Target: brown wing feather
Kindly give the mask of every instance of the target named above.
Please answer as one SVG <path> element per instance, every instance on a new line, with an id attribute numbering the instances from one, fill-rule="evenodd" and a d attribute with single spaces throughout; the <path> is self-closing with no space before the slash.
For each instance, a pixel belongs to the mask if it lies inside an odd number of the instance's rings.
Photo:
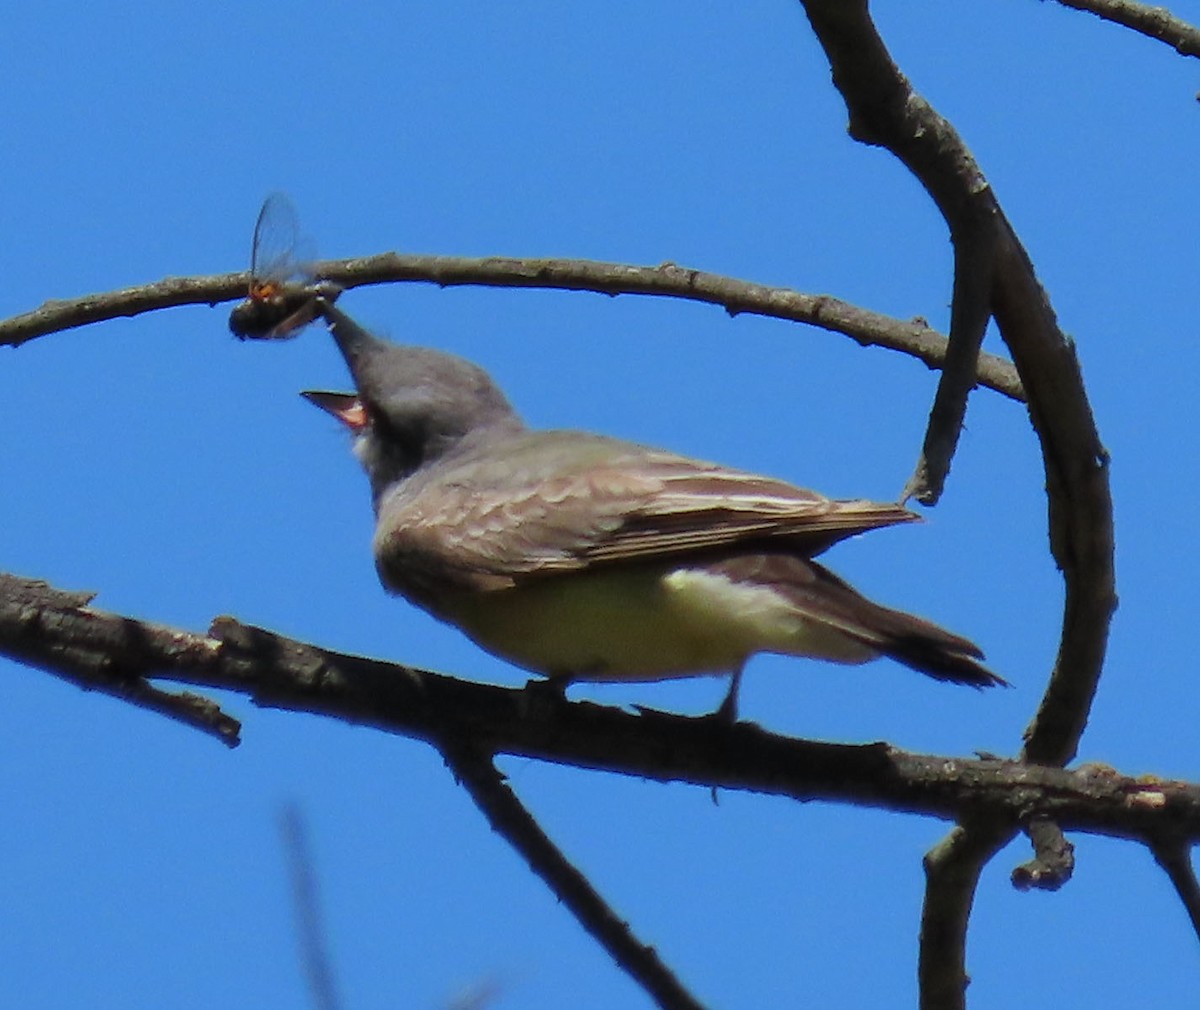
<path id="1" fill-rule="evenodd" d="M 839 540 L 875 528 L 919 519 L 897 504 L 836 500 L 780 481 L 618 441 L 574 433 L 544 432 L 522 435 L 424 479 L 415 478 L 381 503 L 375 553 L 386 582 L 403 593 L 431 580 L 480 589 L 501 588 L 527 577 L 606 564 L 675 558 L 763 540 L 810 558 Z"/>
<path id="2" fill-rule="evenodd" d="M 766 539 L 778 546 L 812 558 L 841 539 L 876 528 L 919 520 L 917 516 L 897 504 L 855 500 L 832 500 L 820 494 L 777 480 L 715 466 L 685 469 L 676 464 L 677 457 L 661 459 L 661 486 L 654 496 L 627 515 L 624 523 L 610 536 L 589 546 L 586 557 L 596 561 L 645 559 L 652 556 L 698 552 Z"/>

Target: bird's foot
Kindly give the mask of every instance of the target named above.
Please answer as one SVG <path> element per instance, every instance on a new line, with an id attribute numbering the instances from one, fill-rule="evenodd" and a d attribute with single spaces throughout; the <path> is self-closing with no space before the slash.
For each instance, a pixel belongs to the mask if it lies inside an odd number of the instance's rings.
<path id="1" fill-rule="evenodd" d="M 729 690 L 721 704 L 710 717 L 728 725 L 732 725 L 738 721 L 738 695 L 742 674 L 740 669 L 732 674 Z"/>
<path id="2" fill-rule="evenodd" d="M 567 703 L 566 690 L 570 682 L 569 678 L 558 676 L 553 676 L 546 678 L 531 678 L 526 684 L 523 690 L 531 703 L 540 707 L 557 707 Z"/>

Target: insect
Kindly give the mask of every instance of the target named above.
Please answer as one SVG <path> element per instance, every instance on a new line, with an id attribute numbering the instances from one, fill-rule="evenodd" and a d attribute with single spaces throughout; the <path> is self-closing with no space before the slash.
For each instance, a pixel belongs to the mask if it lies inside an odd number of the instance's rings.
<path id="1" fill-rule="evenodd" d="M 329 281 L 316 281 L 307 273 L 298 257 L 301 239 L 297 215 L 289 199 L 279 192 L 267 197 L 259 212 L 253 234 L 248 297 L 230 311 L 229 328 L 239 339 L 286 339 L 294 336 L 317 316 L 316 297 L 322 297 L 331 302 L 341 294 L 341 288 Z"/>

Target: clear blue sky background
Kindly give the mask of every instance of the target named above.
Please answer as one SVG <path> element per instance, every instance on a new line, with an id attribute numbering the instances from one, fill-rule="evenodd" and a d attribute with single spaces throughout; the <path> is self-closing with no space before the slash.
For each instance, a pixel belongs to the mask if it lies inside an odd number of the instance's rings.
<path id="1" fill-rule="evenodd" d="M 359 4 L 341 11 L 303 0 L 288 4 L 127 5 L 20 4 L 7 11 L 0 46 L 0 317 L 54 298 L 245 266 L 254 214 L 267 191 L 287 190 L 325 257 L 386 251 L 581 257 L 652 264 L 667 260 L 947 324 L 951 257 L 944 227 L 923 192 L 891 157 L 848 140 L 843 106 L 797 3 Z M 418 743 L 224 699 L 246 725 L 236 752 L 181 727 L 4 661 L 0 672 L 0 1005 L 45 1008 L 306 1006 L 276 815 L 293 798 L 309 819 L 340 986 L 348 1009 L 437 1008 L 475 982 L 498 982 L 497 1008 L 604 1010 L 648 1004 L 488 827 L 432 751 Z M 1080 754 L 1127 770 L 1200 779 L 1200 706 L 1191 640 L 1197 607 L 1195 408 L 1200 65 L 1148 40 L 1046 2 L 891 2 L 874 5 L 887 42 L 917 87 L 962 130 L 1024 239 L 1080 356 L 1113 465 L 1121 601 L 1106 674 Z M 219 612 L 324 644 L 510 685 L 526 678 L 380 590 L 372 570 L 367 488 L 336 426 L 295 396 L 301 388 L 345 385 L 345 369 L 319 327 L 287 345 L 238 344 L 221 306 L 184 308 L 51 336 L 0 356 L 0 568 L 99 593 L 99 606 L 200 631 Z M 385 335 L 462 352 L 490 368 L 532 424 L 596 429 L 778 475 L 838 496 L 896 497 L 916 457 L 936 376 L 912 360 L 802 327 L 672 301 L 559 293 L 401 286 L 348 293 L 343 307 Z M 912 1006 L 923 855 L 947 826 L 883 812 L 705 792 L 509 759 L 515 789 L 647 942 L 713 1007 Z M 784 733 L 840 741 L 881 740 L 936 754 L 1013 753 L 1039 698 L 1056 646 L 1062 587 L 1047 553 L 1042 468 L 1023 408 L 983 391 L 975 396 L 947 496 L 923 526 L 882 532 L 837 547 L 829 563 L 874 597 L 926 614 L 978 640 L 1016 690 L 983 694 L 934 683 L 887 662 L 853 670 L 779 658 L 755 661 L 743 689 L 744 716 Z M 1060 894 L 1016 894 L 1006 880 L 1028 849 L 1016 842 L 987 869 L 977 901 L 969 954 L 972 1007 L 1184 1006 L 1196 999 L 1196 942 L 1166 880 L 1139 847 L 1079 835 L 1077 876 Z M 723 683 L 698 681 L 578 691 L 605 701 L 704 712 L 720 701 Z M 1174 7 L 1200 21 L 1200 1 Z"/>

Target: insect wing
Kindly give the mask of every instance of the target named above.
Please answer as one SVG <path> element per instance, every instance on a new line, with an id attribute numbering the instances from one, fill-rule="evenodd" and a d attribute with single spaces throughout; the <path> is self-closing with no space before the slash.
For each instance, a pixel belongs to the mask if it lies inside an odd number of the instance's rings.
<path id="1" fill-rule="evenodd" d="M 250 271 L 251 275 L 250 294 L 251 298 L 267 298 L 276 293 L 280 285 L 303 272 L 298 258 L 301 241 L 298 217 L 291 201 L 283 193 L 273 193 L 265 200 L 258 215 L 253 235 Z"/>
<path id="2" fill-rule="evenodd" d="M 341 289 L 327 283 L 315 284 L 307 266 L 311 256 L 301 257 L 301 247 L 306 244 L 300 232 L 298 216 L 291 201 L 283 193 L 273 193 L 264 201 L 257 218 L 253 234 L 248 298 L 233 309 L 230 316 L 230 330 L 241 339 L 284 339 L 294 336 L 317 316 L 314 298 L 318 295 L 332 301 Z"/>

